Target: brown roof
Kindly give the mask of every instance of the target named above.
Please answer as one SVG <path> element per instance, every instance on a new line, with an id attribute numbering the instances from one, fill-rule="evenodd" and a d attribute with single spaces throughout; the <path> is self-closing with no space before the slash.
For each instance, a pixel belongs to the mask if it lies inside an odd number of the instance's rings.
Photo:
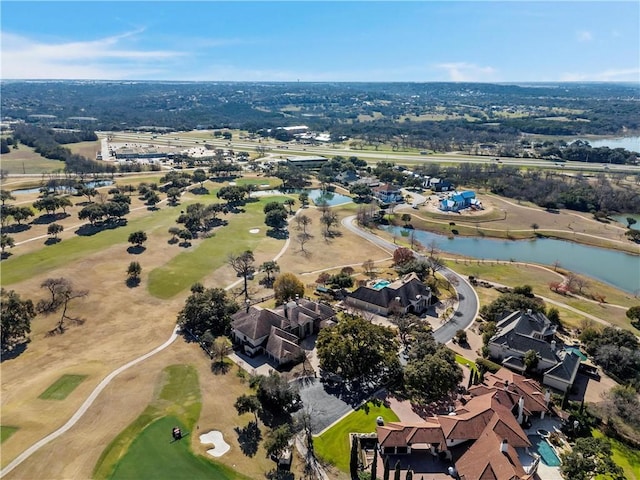
<path id="1" fill-rule="evenodd" d="M 265 350 L 282 364 L 297 359 L 301 354 L 301 348 L 296 344 L 297 337 L 274 326 L 269 337 Z"/>
<path id="2" fill-rule="evenodd" d="M 490 391 L 503 391 L 501 401 L 506 404 L 508 398 L 512 406 L 518 403 L 520 397 L 524 397 L 524 407 L 525 413 L 529 415 L 533 413 L 546 412 L 548 411 L 545 400 L 545 395 L 539 385 L 535 380 L 525 378 L 525 377 L 505 368 L 502 368 L 494 374 L 487 374 L 482 385 L 474 386 L 469 389 L 469 393 L 474 396 L 481 395 Z"/>
<path id="3" fill-rule="evenodd" d="M 276 326 L 282 329 L 285 325 L 286 319 L 271 310 L 251 306 L 248 311 L 242 310 L 235 313 L 232 317 L 232 323 L 233 329 L 252 339 L 258 339 L 269 335 L 272 326 Z"/>
<path id="4" fill-rule="evenodd" d="M 456 463 L 456 467 L 461 480 L 524 480 L 532 478 L 530 475 L 526 474 L 518 458 L 517 453 L 512 445 L 508 444 L 505 453 L 500 451 L 501 444 L 503 439 L 492 430 L 487 429 L 462 456 Z"/>
<path id="5" fill-rule="evenodd" d="M 381 447 L 399 447 L 417 444 L 439 444 L 441 450 L 446 450 L 446 439 L 442 431 L 440 423 L 427 421 L 414 424 L 409 424 L 398 422 L 391 422 L 383 426 L 377 426 L 378 441 Z"/>

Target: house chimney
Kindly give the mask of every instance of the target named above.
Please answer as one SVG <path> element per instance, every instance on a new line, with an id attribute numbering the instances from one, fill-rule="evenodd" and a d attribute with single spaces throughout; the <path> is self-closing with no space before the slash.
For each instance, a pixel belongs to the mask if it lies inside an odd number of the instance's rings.
<path id="1" fill-rule="evenodd" d="M 551 347 L 551 350 L 554 351 L 556 350 L 556 341 L 554 340 L 553 339 L 550 343 Z"/>
<path id="2" fill-rule="evenodd" d="M 508 380 L 505 380 L 504 385 L 504 389 L 507 390 L 508 390 L 509 382 Z"/>
<path id="3" fill-rule="evenodd" d="M 285 302 L 283 306 L 284 315 L 288 320 L 288 302 Z"/>
<path id="4" fill-rule="evenodd" d="M 546 389 L 544 397 L 545 405 L 548 405 L 550 401 L 551 397 L 551 393 L 549 389 Z"/>
<path id="5" fill-rule="evenodd" d="M 296 293 L 295 300 L 296 305 L 300 304 L 299 303 L 299 295 L 297 294 Z"/>
<path id="6" fill-rule="evenodd" d="M 532 314 L 532 309 L 527 309 L 527 315 L 531 316 Z"/>
<path id="7" fill-rule="evenodd" d="M 524 420 L 524 398 L 522 395 L 519 399 L 518 404 L 518 415 L 517 419 L 519 424 L 522 424 Z"/>
<path id="8" fill-rule="evenodd" d="M 508 450 L 508 443 L 507 439 L 503 439 L 500 446 L 500 452 L 504 454 L 507 454 Z"/>
<path id="9" fill-rule="evenodd" d="M 250 300 L 248 299 L 245 300 L 246 309 L 246 313 L 249 313 L 250 308 L 251 304 Z"/>

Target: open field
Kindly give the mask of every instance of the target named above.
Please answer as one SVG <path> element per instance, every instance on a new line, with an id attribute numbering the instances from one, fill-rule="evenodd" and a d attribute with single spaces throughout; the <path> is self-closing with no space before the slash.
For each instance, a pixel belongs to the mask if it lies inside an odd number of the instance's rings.
<path id="1" fill-rule="evenodd" d="M 86 379 L 86 375 L 78 375 L 66 374 L 61 377 L 41 394 L 38 398 L 45 400 L 62 400 L 66 399 L 68 395 Z"/>
<path id="2" fill-rule="evenodd" d="M 349 464 L 351 445 L 349 439 L 349 433 L 370 433 L 375 431 L 376 425 L 376 418 L 381 415 L 386 423 L 400 420 L 396 414 L 389 408 L 379 401 L 372 401 L 365 404 L 345 417 L 320 435 L 314 438 L 314 448 L 319 457 L 324 461 L 334 466 L 343 472 L 349 472 Z"/>
<path id="3" fill-rule="evenodd" d="M 65 163 L 57 160 L 50 160 L 43 157 L 39 154 L 35 152 L 33 148 L 20 144 L 18 149 L 12 149 L 9 153 L 1 155 L 0 161 L 2 166 L 1 168 L 11 174 L 17 175 L 22 174 L 37 174 L 60 171 L 64 171 Z"/>
<path id="4" fill-rule="evenodd" d="M 64 148 L 68 148 L 72 153 L 81 155 L 91 160 L 96 160 L 96 154 L 101 151 L 101 140 L 95 141 L 89 141 L 67 144 L 63 145 Z"/>

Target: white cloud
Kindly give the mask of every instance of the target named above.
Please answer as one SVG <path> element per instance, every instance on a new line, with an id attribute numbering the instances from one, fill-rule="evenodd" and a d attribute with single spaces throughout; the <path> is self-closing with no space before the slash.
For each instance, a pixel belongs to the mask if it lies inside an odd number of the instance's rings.
<path id="1" fill-rule="evenodd" d="M 589 42 L 593 40 L 593 36 L 591 32 L 589 31 L 578 31 L 576 35 L 579 42 Z"/>
<path id="2" fill-rule="evenodd" d="M 126 39 L 140 35 L 142 29 L 117 35 L 89 41 L 55 42 L 41 42 L 22 36 L 4 32 L 0 33 L 2 78 L 9 79 L 31 78 L 78 79 L 98 79 L 139 78 L 164 71 L 162 63 L 186 55 L 182 52 L 169 50 L 148 50 L 128 48 L 122 45 Z"/>
<path id="3" fill-rule="evenodd" d="M 577 72 L 568 72 L 562 74 L 560 80 L 563 81 L 601 81 L 605 82 L 624 81 L 633 81 L 638 82 L 640 78 L 640 68 L 617 69 L 609 69 L 598 72 L 591 73 Z"/>
<path id="4" fill-rule="evenodd" d="M 449 81 L 462 82 L 480 82 L 494 80 L 496 79 L 494 78 L 496 71 L 493 67 L 487 66 L 479 66 L 475 64 L 464 62 L 455 62 L 451 63 L 443 63 L 435 65 L 435 68 L 446 71 L 449 76 Z"/>

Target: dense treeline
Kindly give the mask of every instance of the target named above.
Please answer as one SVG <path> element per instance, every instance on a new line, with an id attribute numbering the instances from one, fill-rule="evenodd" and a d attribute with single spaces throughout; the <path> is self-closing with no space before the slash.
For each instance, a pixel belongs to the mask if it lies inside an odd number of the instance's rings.
<path id="1" fill-rule="evenodd" d="M 2 106 L 3 116 L 65 128 L 81 128 L 89 124 L 95 130 L 119 130 L 132 128 L 186 130 L 197 128 L 241 128 L 251 131 L 303 123 L 317 130 L 329 130 L 334 136 L 351 132 L 355 135 L 384 135 L 387 128 L 393 128 L 400 134 L 424 140 L 432 134 L 448 148 L 471 134 L 475 142 L 500 141 L 517 133 L 536 132 L 556 135 L 597 134 L 619 134 L 640 129 L 637 113 L 640 92 L 637 85 L 621 84 L 535 84 L 526 86 L 459 83 L 251 83 L 164 82 L 2 82 Z M 437 125 L 440 121 L 411 121 L 411 117 L 425 116 L 444 117 L 445 125 Z"/>
<path id="2" fill-rule="evenodd" d="M 36 152 L 46 158 L 65 162 L 65 171 L 76 173 L 84 173 L 115 172 L 117 168 L 113 165 L 109 165 L 91 160 L 81 155 L 75 154 L 68 149 L 60 145 L 61 142 L 68 143 L 91 140 L 97 140 L 97 135 L 93 132 L 57 132 L 51 129 L 47 129 L 30 125 L 24 124 L 15 126 L 13 132 L 13 138 L 28 146 L 33 147 Z"/>

